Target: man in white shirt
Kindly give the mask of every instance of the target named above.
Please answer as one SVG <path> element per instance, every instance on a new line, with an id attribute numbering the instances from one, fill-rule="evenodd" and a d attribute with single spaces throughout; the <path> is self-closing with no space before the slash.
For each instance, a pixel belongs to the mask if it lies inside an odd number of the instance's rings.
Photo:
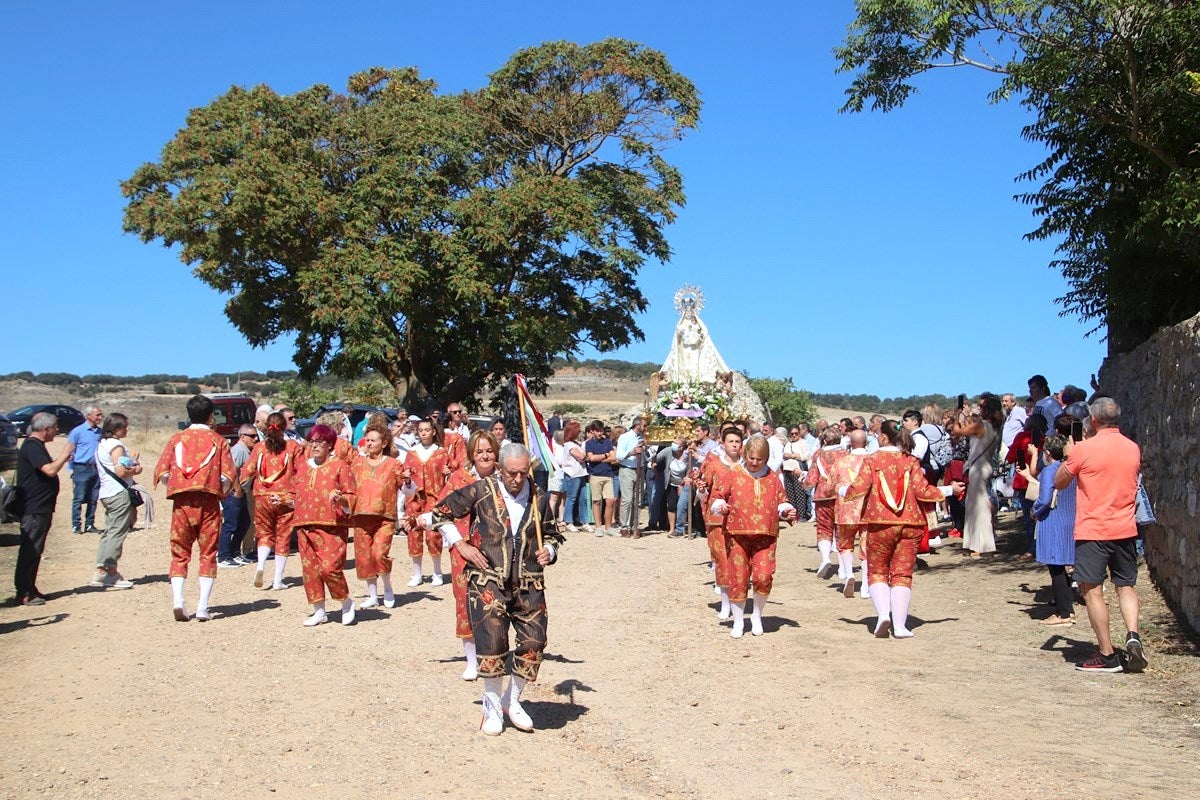
<path id="1" fill-rule="evenodd" d="M 769 449 L 767 463 L 768 468 L 773 471 L 778 471 L 782 465 L 784 458 L 784 441 L 787 435 L 787 429 L 783 427 L 773 429 L 765 422 L 761 432 L 767 439 Z"/>
<path id="2" fill-rule="evenodd" d="M 457 434 L 462 437 L 465 443 L 469 439 L 470 431 L 467 423 L 468 419 L 466 410 L 462 407 L 461 403 L 450 403 L 446 410 L 445 430 Z"/>
<path id="3" fill-rule="evenodd" d="M 1027 419 L 1027 415 L 1024 408 L 1018 405 L 1015 396 L 1011 393 L 1005 393 L 1001 399 L 1001 404 L 1007 416 L 1002 431 L 1003 452 L 1007 453 L 1017 435 L 1024 429 Z"/>
<path id="4" fill-rule="evenodd" d="M 619 467 L 618 475 L 620 484 L 620 533 L 622 537 L 640 538 L 640 530 L 638 524 L 639 509 L 635 505 L 634 489 L 641 455 L 644 451 L 644 436 L 646 421 L 644 417 L 638 416 L 634 420 L 630 429 L 619 437 L 616 444 L 616 457 Z"/>

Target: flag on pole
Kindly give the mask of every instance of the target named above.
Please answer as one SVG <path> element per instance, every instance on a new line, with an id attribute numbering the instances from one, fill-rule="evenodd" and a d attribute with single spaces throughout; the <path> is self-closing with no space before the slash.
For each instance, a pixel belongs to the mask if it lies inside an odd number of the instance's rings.
<path id="1" fill-rule="evenodd" d="M 542 416 L 535 405 L 529 392 L 523 375 L 515 373 L 514 377 L 521 422 L 524 433 L 524 438 L 533 460 L 541 463 L 542 466 L 552 477 L 558 468 L 553 457 L 552 440 Z"/>

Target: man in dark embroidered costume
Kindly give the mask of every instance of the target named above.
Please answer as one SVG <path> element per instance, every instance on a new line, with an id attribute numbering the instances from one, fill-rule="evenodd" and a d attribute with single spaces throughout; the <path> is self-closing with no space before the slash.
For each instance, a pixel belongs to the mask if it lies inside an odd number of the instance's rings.
<path id="1" fill-rule="evenodd" d="M 448 547 L 455 548 L 465 561 L 468 595 L 468 613 L 479 659 L 478 675 L 484 679 L 482 732 L 495 736 L 503 731 L 503 712 L 517 729 L 532 731 L 532 721 L 519 703 L 525 683 L 536 680 L 546 642 L 548 617 L 544 589 L 543 567 L 554 562 L 563 540 L 547 508 L 549 494 L 537 488 L 529 477 L 530 455 L 526 447 L 511 443 L 501 447 L 498 475 L 482 479 L 447 495 L 419 523 L 441 531 Z M 509 624 L 515 634 L 509 687 L 501 698 L 501 689 L 509 653 Z M 453 523 L 455 519 L 470 518 L 469 536 L 464 539 Z"/>

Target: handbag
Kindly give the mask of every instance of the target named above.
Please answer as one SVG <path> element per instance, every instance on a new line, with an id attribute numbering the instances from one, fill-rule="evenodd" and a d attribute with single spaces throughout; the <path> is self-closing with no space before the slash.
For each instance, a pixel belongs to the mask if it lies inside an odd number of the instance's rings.
<path id="1" fill-rule="evenodd" d="M 1142 477 L 1139 472 L 1136 496 L 1135 519 L 1136 526 L 1155 525 L 1157 521 L 1150 499 L 1142 481 Z"/>
<path id="2" fill-rule="evenodd" d="M 115 480 L 126 489 L 131 508 L 138 508 L 144 503 L 144 499 L 138 489 L 132 484 L 127 484 L 111 470 L 100 462 L 97 455 L 97 464 Z"/>

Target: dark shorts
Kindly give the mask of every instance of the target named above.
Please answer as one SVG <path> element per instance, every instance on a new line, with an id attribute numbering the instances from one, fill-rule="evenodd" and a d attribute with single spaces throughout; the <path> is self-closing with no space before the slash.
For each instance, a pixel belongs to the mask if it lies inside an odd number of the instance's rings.
<path id="1" fill-rule="evenodd" d="M 1118 540 L 1088 540 L 1076 541 L 1076 548 L 1074 578 L 1077 582 L 1098 585 L 1105 581 L 1106 576 L 1110 573 L 1114 586 L 1134 586 L 1136 581 L 1137 567 L 1136 537 Z"/>

